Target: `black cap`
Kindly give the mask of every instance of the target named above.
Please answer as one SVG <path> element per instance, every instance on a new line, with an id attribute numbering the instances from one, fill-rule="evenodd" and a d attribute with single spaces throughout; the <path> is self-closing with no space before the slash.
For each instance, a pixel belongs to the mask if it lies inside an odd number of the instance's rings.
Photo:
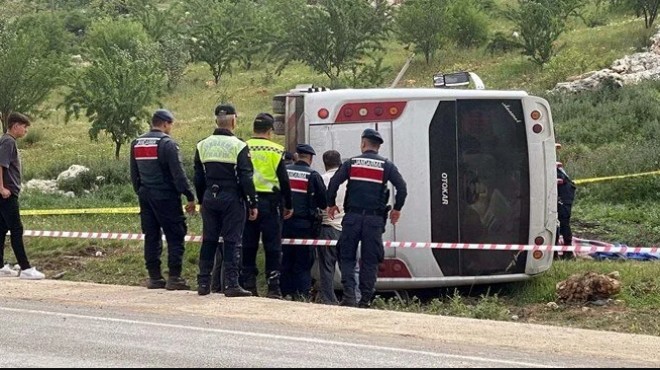
<path id="1" fill-rule="evenodd" d="M 296 152 L 300 154 L 305 154 L 316 155 L 315 151 L 314 150 L 310 145 L 306 144 L 298 144 L 296 147 Z"/>
<path id="2" fill-rule="evenodd" d="M 157 119 L 166 122 L 172 123 L 175 119 L 173 115 L 169 110 L 163 109 L 159 109 L 155 111 L 153 115 L 152 120 Z"/>
<path id="3" fill-rule="evenodd" d="M 285 151 L 283 155 L 285 161 L 286 160 L 294 160 L 294 156 L 291 152 Z"/>
<path id="4" fill-rule="evenodd" d="M 274 127 L 274 119 L 272 115 L 268 113 L 259 113 L 256 117 L 254 122 L 253 127 L 256 130 L 262 130 L 273 129 Z"/>
<path id="5" fill-rule="evenodd" d="M 237 115 L 236 110 L 232 105 L 228 104 L 220 104 L 222 105 L 218 105 L 215 109 L 215 116 L 217 116 L 221 114 L 230 115 Z"/>
<path id="6" fill-rule="evenodd" d="M 384 141 L 382 137 L 379 132 L 373 129 L 369 128 L 368 128 L 363 131 L 361 138 L 367 138 L 377 142 L 382 145 Z"/>

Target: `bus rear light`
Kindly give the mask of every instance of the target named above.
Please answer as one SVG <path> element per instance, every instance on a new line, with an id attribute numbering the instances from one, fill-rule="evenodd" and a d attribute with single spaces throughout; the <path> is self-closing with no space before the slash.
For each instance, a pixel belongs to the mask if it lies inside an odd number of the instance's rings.
<path id="1" fill-rule="evenodd" d="M 368 122 L 393 121 L 401 116 L 408 102 L 396 101 L 394 102 L 357 103 L 349 103 L 342 106 L 335 120 L 336 123 L 353 123 Z M 354 115 L 354 111 L 359 114 Z"/>
<path id="2" fill-rule="evenodd" d="M 534 241 L 535 245 L 540 246 L 544 245 L 545 243 L 545 238 L 541 236 L 537 237 L 536 237 Z"/>
<path id="3" fill-rule="evenodd" d="M 535 124 L 532 129 L 534 133 L 539 134 L 542 132 L 543 132 L 544 128 L 543 125 L 539 124 Z"/>
<path id="4" fill-rule="evenodd" d="M 402 260 L 396 259 L 385 259 L 379 266 L 378 277 L 385 278 L 411 278 L 412 276 L 406 265 Z"/>
<path id="5" fill-rule="evenodd" d="M 543 258 L 544 254 L 542 251 L 538 250 L 534 251 L 532 256 L 533 256 L 534 259 L 539 260 Z"/>
<path id="6" fill-rule="evenodd" d="M 321 119 L 327 119 L 329 116 L 329 111 L 327 109 L 323 108 L 318 111 L 318 117 Z"/>
<path id="7" fill-rule="evenodd" d="M 542 115 L 540 111 L 536 110 L 534 110 L 531 114 L 532 121 L 533 120 L 537 120 L 541 119 Z"/>

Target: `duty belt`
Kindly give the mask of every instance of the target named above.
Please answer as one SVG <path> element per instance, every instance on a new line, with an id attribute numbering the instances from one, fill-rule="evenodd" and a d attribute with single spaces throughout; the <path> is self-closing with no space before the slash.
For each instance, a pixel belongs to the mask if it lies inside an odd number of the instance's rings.
<path id="1" fill-rule="evenodd" d="M 385 210 L 379 209 L 368 209 L 356 207 L 353 207 L 346 210 L 346 213 L 350 213 L 363 215 L 372 216 L 381 216 L 384 214 Z"/>

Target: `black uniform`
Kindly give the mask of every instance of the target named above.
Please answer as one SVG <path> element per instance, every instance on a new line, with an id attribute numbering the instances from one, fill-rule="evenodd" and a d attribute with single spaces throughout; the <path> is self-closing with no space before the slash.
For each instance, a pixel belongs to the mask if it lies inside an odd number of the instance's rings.
<path id="1" fill-rule="evenodd" d="M 133 187 L 139 198 L 142 231 L 145 235 L 144 253 L 147 270 L 152 281 L 163 281 L 161 270 L 162 237 L 161 228 L 164 233 L 168 244 L 168 263 L 170 279 L 181 276 L 182 268 L 182 262 L 184 251 L 184 241 L 187 230 L 186 220 L 182 209 L 181 194 L 185 195 L 189 202 L 194 201 L 194 194 L 183 169 L 178 146 L 174 140 L 162 131 L 154 129 L 134 140 L 131 145 L 130 172 Z"/>
<path id="2" fill-rule="evenodd" d="M 361 295 L 360 306 L 368 306 L 374 293 L 378 270 L 378 265 L 384 260 L 384 250 L 382 238 L 387 216 L 387 183 L 391 182 L 396 189 L 394 209 L 401 210 L 407 196 L 407 188 L 406 183 L 394 164 L 374 151 L 366 151 L 362 155 L 352 158 L 344 163 L 330 181 L 328 191 L 329 207 L 335 206 L 337 191 L 341 184 L 348 180 L 345 202 L 345 213 L 342 223 L 342 233 L 339 241 L 340 263 L 344 296 L 342 305 L 355 305 L 355 269 L 358 244 L 361 243 L 361 257 L 362 265 L 360 269 L 359 284 Z"/>
<path id="3" fill-rule="evenodd" d="M 245 295 L 238 282 L 241 243 L 246 217 L 246 200 L 250 208 L 257 208 L 256 194 L 253 182 L 253 168 L 247 144 L 234 136 L 228 129 L 217 128 L 213 135 L 199 142 L 195 155 L 195 187 L 202 206 L 203 230 L 203 240 L 200 254 L 198 284 L 198 294 L 205 295 L 210 293 L 211 276 L 219 237 L 223 237 L 223 268 L 225 296 L 238 296 Z"/>
<path id="4" fill-rule="evenodd" d="M 557 167 L 558 195 L 558 212 L 559 228 L 556 243 L 558 245 L 559 235 L 563 236 L 564 245 L 572 245 L 572 231 L 570 226 L 570 222 L 572 210 L 572 205 L 574 201 L 576 189 L 575 184 L 565 171 L 564 169 Z M 565 254 L 565 256 L 571 256 L 571 254 Z"/>
<path id="5" fill-rule="evenodd" d="M 283 238 L 308 239 L 317 238 L 321 223 L 320 210 L 327 209 L 326 187 L 320 174 L 303 161 L 299 161 L 294 164 L 287 166 L 287 170 L 291 186 L 293 202 L 293 217 L 284 221 Z M 307 246 L 291 245 L 283 245 L 282 270 L 280 284 L 283 296 L 289 295 L 309 298 L 312 284 L 311 270 L 314 258 L 313 248 Z M 313 154 L 313 149 L 305 144 L 303 149 L 297 149 L 303 153 Z"/>

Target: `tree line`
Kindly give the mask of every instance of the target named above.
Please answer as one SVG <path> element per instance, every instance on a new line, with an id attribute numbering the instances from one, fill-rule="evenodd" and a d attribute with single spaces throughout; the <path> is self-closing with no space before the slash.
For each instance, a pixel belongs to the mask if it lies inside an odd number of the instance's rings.
<path id="1" fill-rule="evenodd" d="M 540 65 L 546 64 L 558 52 L 557 42 L 571 17 L 585 18 L 587 5 L 626 11 L 644 17 L 646 26 L 651 28 L 657 15 L 660 0 L 592 0 L 588 2 L 580 0 L 519 0 L 513 5 L 498 8 L 493 0 L 404 0 L 396 7 L 386 0 L 192 0 L 184 1 L 126 0 L 0 0 L 0 115 L 6 130 L 6 117 L 13 111 L 39 115 L 45 101 L 56 88 L 65 96 L 59 106 L 65 110 L 67 120 L 84 115 L 91 123 L 90 138 L 95 140 L 103 131 L 112 137 L 117 158 L 122 146 L 140 133 L 140 123 L 148 117 L 147 107 L 155 105 L 159 98 L 175 89 L 190 62 L 206 64 L 216 85 L 237 68 L 247 70 L 260 63 L 272 64 L 277 74 L 293 62 L 298 62 L 327 77 L 332 87 L 366 87 L 381 86 L 389 69 L 382 64 L 387 40 L 394 38 L 423 57 L 427 64 L 438 58 L 440 51 L 486 46 L 492 52 L 518 50 Z M 489 28 L 493 17 L 506 20 L 513 25 L 512 33 L 491 33 Z"/>

